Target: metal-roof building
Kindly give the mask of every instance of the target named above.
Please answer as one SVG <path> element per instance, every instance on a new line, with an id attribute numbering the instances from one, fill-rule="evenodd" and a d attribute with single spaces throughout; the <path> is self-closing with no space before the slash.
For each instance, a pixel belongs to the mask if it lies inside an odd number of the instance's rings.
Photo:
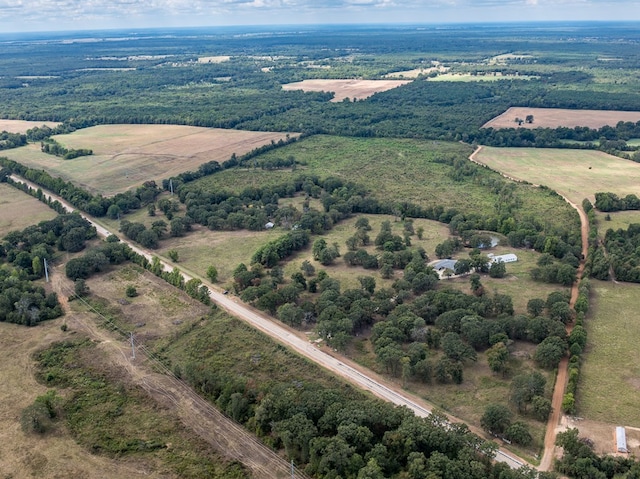
<path id="1" fill-rule="evenodd" d="M 625 428 L 621 426 L 617 426 L 616 430 L 617 452 L 622 453 L 628 453 Z"/>

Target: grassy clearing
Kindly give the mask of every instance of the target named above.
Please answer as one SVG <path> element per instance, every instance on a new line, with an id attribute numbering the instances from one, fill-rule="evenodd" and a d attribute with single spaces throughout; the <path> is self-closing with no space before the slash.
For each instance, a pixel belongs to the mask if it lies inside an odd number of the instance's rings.
<path id="1" fill-rule="evenodd" d="M 203 227 L 196 227 L 194 231 L 181 238 L 169 238 L 161 242 L 161 247 L 156 251 L 167 258 L 167 252 L 172 249 L 177 251 L 179 255 L 179 260 L 176 266 L 180 268 L 185 268 L 204 277 L 207 269 L 211 264 L 218 269 L 218 282 L 222 284 L 232 279 L 232 273 L 239 263 L 250 264 L 253 253 L 262 245 L 284 234 L 284 230 L 278 228 L 262 231 L 211 231 Z"/>
<path id="2" fill-rule="evenodd" d="M 276 384 L 296 382 L 311 382 L 326 388 L 345 388 L 344 383 L 309 361 L 293 353 L 243 322 L 219 310 L 208 320 L 200 323 L 194 328 L 177 337 L 158 342 L 155 348 L 173 364 L 181 364 L 194 363 L 207 370 L 221 373 L 240 380 L 245 379 L 260 390 L 265 390 Z"/>
<path id="3" fill-rule="evenodd" d="M 633 223 L 640 223 L 640 211 L 623 211 L 607 213 L 603 213 L 595 210 L 596 214 L 598 231 L 600 237 L 603 239 L 608 229 L 618 230 L 619 229 L 628 229 L 629 225 Z M 610 220 L 606 220 L 607 215 L 609 214 Z"/>
<path id="4" fill-rule="evenodd" d="M 546 299 L 549 293 L 560 290 L 568 292 L 570 288 L 551 284 L 533 281 L 530 277 L 530 270 L 536 267 L 536 263 L 541 254 L 531 250 L 516 249 L 503 246 L 498 246 L 489 251 L 497 255 L 509 253 L 515 253 L 518 257 L 518 261 L 506 264 L 507 275 L 503 278 L 492 278 L 487 274 L 483 274 L 481 281 L 488 294 L 493 295 L 494 293 L 505 294 L 512 297 L 515 314 L 527 314 L 527 303 L 530 299 L 537 298 Z M 442 284 L 469 294 L 471 289 L 468 276 L 441 281 Z M 462 250 L 454 259 L 468 258 L 467 252 Z"/>
<path id="5" fill-rule="evenodd" d="M 159 183 L 162 179 L 189 170 L 195 170 L 200 164 L 210 161 L 226 161 L 234 153 L 241 155 L 270 142 L 285 138 L 286 133 L 272 132 L 256 132 L 195 127 L 176 125 L 102 125 L 76 131 L 70 134 L 54 136 L 57 141 L 67 148 L 87 148 L 93 150 L 94 155 L 68 160 L 42 153 L 39 144 L 31 144 L 6 153 L 9 158 L 32 168 L 45 169 L 54 176 L 59 176 L 95 193 L 110 195 L 141 185 L 144 181 L 153 180 Z"/>
<path id="6" fill-rule="evenodd" d="M 56 431 L 36 438 L 24 434 L 21 429 L 19 419 L 22 409 L 33 402 L 35 398 L 47 392 L 47 387 L 37 382 L 33 374 L 34 368 L 33 353 L 66 336 L 60 329 L 63 319 L 41 322 L 37 327 L 31 328 L 0 322 L 0 381 L 2 385 L 0 396 L 3 412 L 0 417 L 0 478 L 29 479 L 35 477 L 65 478 L 80 477 L 89 479 L 130 477 L 138 479 L 147 478 L 161 479 L 167 477 L 148 467 L 147 463 L 131 457 L 114 459 L 104 456 L 95 455 L 75 441 L 65 428 L 60 428 Z"/>
<path id="7" fill-rule="evenodd" d="M 172 334 L 179 330 L 182 324 L 197 321 L 208 313 L 210 308 L 192 300 L 184 292 L 172 287 L 152 274 L 133 264 L 128 264 L 91 277 L 87 282 L 92 292 L 88 299 L 91 304 L 117 325 L 119 329 L 128 332 L 134 332 L 141 341 Z M 134 286 L 138 294 L 134 297 L 126 297 L 127 286 Z M 85 308 L 79 305 L 80 311 Z"/>
<path id="8" fill-rule="evenodd" d="M 438 161 L 444 159 L 466 159 L 473 152 L 469 146 L 457 143 L 396 139 L 372 139 L 348 138 L 320 135 L 311 137 L 266 154 L 260 158 L 284 158 L 292 156 L 303 165 L 294 171 L 228 170 L 199 180 L 188 188 L 239 191 L 249 186 L 258 186 L 280 183 L 303 174 L 317 175 L 322 178 L 333 176 L 362 185 L 377 199 L 393 203 L 404 201 L 425 206 L 439 206 L 482 215 L 496 215 L 496 204 L 500 202 L 498 197 L 487 184 L 498 178 L 498 174 L 484 169 L 478 170 L 475 179 L 468 178 L 463 181 L 452 180 L 453 167 Z M 522 207 L 513 213 L 517 218 L 531 215 L 564 229 L 569 224 L 579 225 L 577 214 L 560 199 L 540 190 L 524 184 L 516 184 L 515 196 Z"/>
<path id="9" fill-rule="evenodd" d="M 640 194 L 640 164 L 619 158 L 597 151 L 554 149 L 514 148 L 504 148 L 484 147 L 476 159 L 494 169 L 514 178 L 549 187 L 567 197 L 577 205 L 587 196 L 593 203 L 595 192 L 610 191 L 622 196 L 629 194 Z"/>
<path id="10" fill-rule="evenodd" d="M 637 406 L 638 392 L 640 388 L 640 353 L 636 339 L 640 336 L 640 324 L 637 320 L 637 306 L 640 301 L 640 286 L 633 284 L 617 284 L 592 280 L 592 291 L 596 301 L 586 322 L 589 338 L 589 342 L 581 372 L 582 377 L 579 385 L 578 406 L 579 415 L 588 419 L 621 425 L 640 427 L 640 412 Z"/>
<path id="11" fill-rule="evenodd" d="M 23 192 L 6 184 L 0 183 L 0 235 L 4 236 L 8 232 L 16 230 L 22 230 L 28 226 L 36 224 L 42 221 L 54 219 L 57 215 L 56 212 L 43 203 Z"/>
<path id="12" fill-rule="evenodd" d="M 136 458 L 144 462 L 146 467 L 170 477 L 197 478 L 201 477 L 224 478 L 240 478 L 246 476 L 240 465 L 227 463 L 203 441 L 194 437 L 170 412 L 151 400 L 148 395 L 139 389 L 129 385 L 119 377 L 121 372 L 112 368 L 104 351 L 88 340 L 76 340 L 54 344 L 37 355 L 39 365 L 37 374 L 48 386 L 58 387 L 65 396 L 62 405 L 64 422 L 78 442 L 95 453 L 112 457 Z"/>

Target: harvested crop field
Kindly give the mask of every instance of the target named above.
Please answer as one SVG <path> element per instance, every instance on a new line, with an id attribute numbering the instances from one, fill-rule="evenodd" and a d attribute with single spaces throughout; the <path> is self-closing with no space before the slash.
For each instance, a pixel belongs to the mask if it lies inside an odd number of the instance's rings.
<path id="1" fill-rule="evenodd" d="M 334 92 L 334 98 L 330 101 L 335 102 L 343 101 L 345 98 L 356 99 L 364 99 L 369 97 L 376 93 L 385 91 L 399 87 L 410 82 L 410 80 L 340 80 L 318 79 L 314 79 L 282 85 L 283 90 L 298 90 L 318 92 Z"/>
<path id="2" fill-rule="evenodd" d="M 636 111 L 592 110 L 574 110 L 568 109 L 512 107 L 483 125 L 484 129 L 490 127 L 495 129 L 520 127 L 525 128 L 550 128 L 583 126 L 596 129 L 607 125 L 614 126 L 621 121 L 640 122 L 640 112 Z M 534 123 L 524 123 L 517 125 L 514 119 L 519 118 L 523 120 L 529 115 L 534 115 Z"/>
<path id="3" fill-rule="evenodd" d="M 0 119 L 0 131 L 5 131 L 13 133 L 26 133 L 26 131 L 35 127 L 40 127 L 44 125 L 48 126 L 53 128 L 59 124 L 55 122 L 14 120 Z"/>
<path id="4" fill-rule="evenodd" d="M 35 198 L 7 184 L 0 184 L 0 237 L 11 231 L 20 230 L 43 221 L 52 219 L 56 217 L 57 213 L 46 205 Z"/>
<path id="5" fill-rule="evenodd" d="M 8 157 L 32 168 L 41 168 L 96 193 L 112 195 L 151 180 L 159 181 L 185 171 L 195 170 L 203 163 L 211 161 L 226 161 L 233 153 L 241 155 L 261 146 L 284 138 L 289 134 L 280 132 L 259 132 L 208 128 L 174 125 L 102 125 L 77 131 L 67 135 L 57 135 L 54 139 L 67 148 L 83 148 L 93 150 L 93 155 L 68 160 L 42 153 L 38 145 L 33 144 L 6 152 Z"/>
<path id="6" fill-rule="evenodd" d="M 597 151 L 589 150 L 517 148 L 505 148 L 481 147 L 480 151 L 474 155 L 474 160 L 516 180 L 526 181 L 539 185 L 544 185 L 560 193 L 575 203 L 580 204 L 584 198 L 589 198 L 593 203 L 595 192 L 613 192 L 621 196 L 632 194 L 640 195 L 640 164 Z"/>

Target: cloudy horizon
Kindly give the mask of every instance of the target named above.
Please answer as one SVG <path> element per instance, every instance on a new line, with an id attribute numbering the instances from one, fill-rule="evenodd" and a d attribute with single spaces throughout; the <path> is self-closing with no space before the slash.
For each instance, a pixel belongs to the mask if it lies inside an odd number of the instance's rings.
<path id="1" fill-rule="evenodd" d="M 409 23 L 457 23 L 555 21 L 640 21 L 640 0 L 441 0 L 324 0 L 320 1 L 304 0 L 0 0 L 0 33 L 22 32 L 132 28 L 308 24 Z"/>

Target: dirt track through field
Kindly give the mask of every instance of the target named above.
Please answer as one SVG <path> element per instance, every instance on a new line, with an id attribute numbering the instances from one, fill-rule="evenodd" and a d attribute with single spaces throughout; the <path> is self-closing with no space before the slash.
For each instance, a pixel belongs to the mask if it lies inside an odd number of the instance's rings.
<path id="1" fill-rule="evenodd" d="M 215 448 L 221 455 L 244 464 L 256 478 L 279 479 L 290 477 L 290 463 L 259 442 L 253 435 L 225 416 L 197 394 L 186 384 L 177 378 L 148 352 L 144 346 L 138 343 L 134 359 L 130 344 L 94 324 L 92 321 L 70 311 L 67 296 L 74 292 L 71 283 L 63 277 L 60 269 L 54 269 L 51 276 L 53 289 L 57 292 L 61 304 L 65 310 L 69 329 L 84 331 L 91 339 L 99 342 L 102 349 L 107 353 L 115 368 L 126 371 L 128 381 L 142 388 L 159 403 L 175 411 L 183 424 Z M 296 477 L 304 477 L 301 473 L 297 472 Z M 155 372 L 150 369 L 160 369 L 161 372 Z"/>
<path id="2" fill-rule="evenodd" d="M 544 451 L 538 470 L 543 471 L 548 471 L 552 469 L 553 464 L 553 460 L 556 456 L 556 451 L 555 442 L 562 414 L 562 403 L 567 382 L 568 374 L 568 357 L 564 356 L 558 366 L 558 370 L 552 398 L 552 412 L 548 420 L 545 436 Z M 576 280 L 572 286 L 570 302 L 571 309 L 575 306 L 579 292 L 579 285 L 585 267 L 585 263 L 588 252 L 588 247 L 589 225 L 588 218 L 582 207 L 572 202 L 560 192 L 558 192 L 563 198 L 568 203 L 577 211 L 580 217 L 581 227 L 582 258 L 577 271 Z M 477 154 L 484 148 L 480 145 L 472 154 L 469 158 L 469 160 L 481 166 L 488 166 L 476 160 Z M 503 173 L 499 173 L 504 177 L 521 183 L 522 179 L 513 178 Z M 566 326 L 567 334 L 572 332 L 573 326 L 571 323 Z"/>

